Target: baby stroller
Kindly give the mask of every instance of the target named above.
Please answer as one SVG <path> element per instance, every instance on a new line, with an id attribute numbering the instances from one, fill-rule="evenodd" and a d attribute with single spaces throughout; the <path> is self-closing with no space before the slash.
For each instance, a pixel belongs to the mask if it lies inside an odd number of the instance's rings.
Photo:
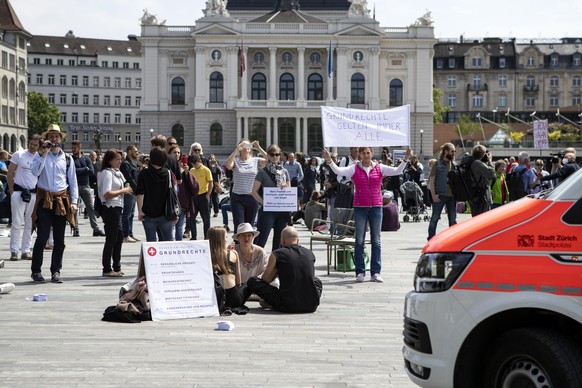
<path id="1" fill-rule="evenodd" d="M 406 213 L 403 218 L 403 222 L 407 222 L 411 221 L 416 222 L 420 222 L 422 216 L 424 221 L 429 221 L 429 216 L 423 201 L 423 193 L 421 187 L 413 181 L 406 181 L 401 185 L 400 190 L 403 196 L 403 209 Z"/>

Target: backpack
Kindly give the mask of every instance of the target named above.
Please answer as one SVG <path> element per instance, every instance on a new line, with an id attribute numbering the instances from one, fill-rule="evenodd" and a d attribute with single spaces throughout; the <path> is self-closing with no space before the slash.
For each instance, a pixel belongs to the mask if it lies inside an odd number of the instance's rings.
<path id="1" fill-rule="evenodd" d="M 524 197 L 528 194 L 527 193 L 524 187 L 522 179 L 523 175 L 527 172 L 527 168 L 524 168 L 517 172 L 514 167 L 510 173 L 506 175 L 506 183 L 509 193 L 509 201 L 515 201 Z"/>
<path id="2" fill-rule="evenodd" d="M 449 185 L 454 197 L 457 202 L 463 202 L 472 200 L 478 196 L 478 185 L 471 171 L 471 165 L 476 159 L 472 156 L 468 155 L 463 158 L 460 163 L 454 164 L 452 169 L 449 172 L 447 176 Z"/>

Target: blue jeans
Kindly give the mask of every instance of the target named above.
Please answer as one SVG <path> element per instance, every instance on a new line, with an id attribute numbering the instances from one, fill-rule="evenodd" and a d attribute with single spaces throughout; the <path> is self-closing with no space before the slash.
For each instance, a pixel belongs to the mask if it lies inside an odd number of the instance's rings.
<path id="1" fill-rule="evenodd" d="M 136 200 L 136 196 L 129 194 L 125 194 L 123 198 L 124 199 L 124 203 L 122 215 L 122 223 L 123 235 L 124 237 L 133 236 L 133 222 Z"/>
<path id="2" fill-rule="evenodd" d="M 246 195 L 240 195 L 233 193 L 231 195 L 231 206 L 233 217 L 234 228 L 235 234 L 239 224 L 245 222 L 253 225 L 257 214 L 258 208 L 258 204 L 254 197 L 250 194 Z"/>
<path id="3" fill-rule="evenodd" d="M 261 207 L 258 218 L 257 229 L 260 233 L 255 239 L 255 244 L 264 248 L 268 239 L 271 230 L 273 230 L 272 246 L 271 251 L 273 251 L 280 248 L 281 238 L 281 232 L 287 225 L 290 220 L 290 212 L 264 212 Z"/>
<path id="4" fill-rule="evenodd" d="M 164 216 L 154 218 L 145 216 L 143 221 L 143 225 L 146 236 L 146 241 L 151 242 L 157 242 L 157 233 L 159 230 L 160 236 L 160 241 L 173 241 L 173 223 L 171 220 L 167 220 Z"/>
<path id="5" fill-rule="evenodd" d="M 230 203 L 224 203 L 221 207 L 221 208 L 223 223 L 224 226 L 228 226 L 228 211 L 232 211 L 232 208 Z"/>
<path id="6" fill-rule="evenodd" d="M 436 233 L 437 225 L 441 215 L 443 209 L 446 205 L 449 226 L 456 225 L 456 202 L 453 196 L 449 196 L 439 195 L 440 202 L 432 202 L 432 215 L 429 223 L 428 234 L 429 241 Z"/>
<path id="7" fill-rule="evenodd" d="M 180 212 L 178 220 L 174 227 L 175 231 L 175 241 L 182 241 L 184 232 L 184 227 L 186 219 L 186 214 L 184 211 L 180 210 Z"/>
<path id="8" fill-rule="evenodd" d="M 355 233 L 355 242 L 354 257 L 356 274 L 362 273 L 365 274 L 366 270 L 365 268 L 364 247 L 366 231 L 366 225 L 369 224 L 370 228 L 371 254 L 371 264 L 370 269 L 371 275 L 377 274 L 381 272 L 381 227 L 383 214 L 381 205 L 372 207 L 354 207 Z"/>

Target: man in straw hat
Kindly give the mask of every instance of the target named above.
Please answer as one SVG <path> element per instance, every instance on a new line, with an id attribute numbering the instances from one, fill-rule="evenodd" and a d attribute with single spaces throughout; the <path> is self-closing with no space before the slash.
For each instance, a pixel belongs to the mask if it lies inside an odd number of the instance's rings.
<path id="1" fill-rule="evenodd" d="M 65 247 L 65 232 L 67 220 L 74 228 L 75 224 L 74 215 L 77 211 L 78 191 L 77 180 L 74 163 L 71 163 L 71 157 L 63 152 L 61 144 L 65 136 L 57 124 L 51 124 L 42 136 L 45 140 L 41 148 L 32 161 L 31 168 L 33 174 L 38 177 L 36 202 L 33 214 L 33 229 L 36 225 L 37 237 L 33 250 L 31 269 L 31 278 L 36 283 L 46 282 L 41 273 L 44 249 L 52 226 L 54 244 L 50 269 L 51 273 L 51 283 L 62 283 L 60 276 L 63 255 Z"/>

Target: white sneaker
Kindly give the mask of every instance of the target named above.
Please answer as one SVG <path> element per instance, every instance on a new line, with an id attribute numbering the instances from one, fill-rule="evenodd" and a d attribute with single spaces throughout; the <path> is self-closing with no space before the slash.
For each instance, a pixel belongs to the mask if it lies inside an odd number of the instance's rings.
<path id="1" fill-rule="evenodd" d="M 356 282 L 364 282 L 365 276 L 365 274 L 363 273 L 358 273 L 356 277 Z"/>
<path id="2" fill-rule="evenodd" d="M 380 274 L 376 273 L 377 274 L 372 275 L 371 281 L 374 282 L 383 283 L 384 281 Z"/>
<path id="3" fill-rule="evenodd" d="M 125 237 L 123 241 L 125 242 L 123 243 L 134 243 L 137 241 L 130 236 L 126 237 Z"/>
<path id="4" fill-rule="evenodd" d="M 9 293 L 15 289 L 15 285 L 11 283 L 3 283 L 5 284 L 0 284 L 0 294 L 5 294 Z"/>

